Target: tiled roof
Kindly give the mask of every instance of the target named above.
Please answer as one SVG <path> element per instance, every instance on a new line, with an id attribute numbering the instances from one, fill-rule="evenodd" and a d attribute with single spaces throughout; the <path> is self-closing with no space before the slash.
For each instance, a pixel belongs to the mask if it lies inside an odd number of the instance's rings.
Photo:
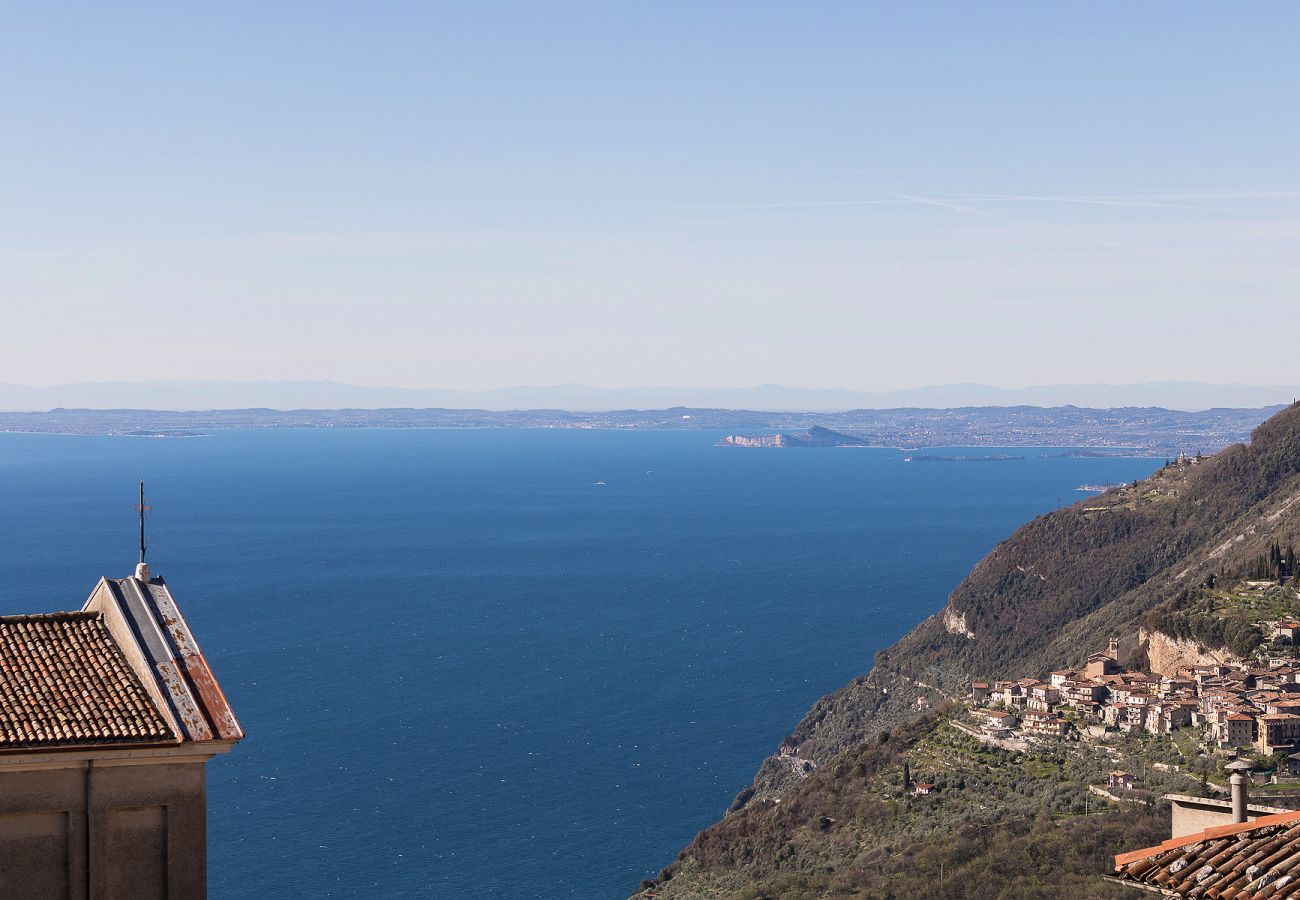
<path id="1" fill-rule="evenodd" d="M 137 676 L 109 632 L 100 613 L 77 613 L 0 617 L 0 750 L 87 744 L 153 742 L 175 739 Z"/>
<path id="2" fill-rule="evenodd" d="M 1165 842 L 1158 846 L 1119 855 L 1115 859 L 1116 880 L 1159 890 L 1171 896 L 1185 897 L 1238 898 L 1260 897 L 1279 898 L 1300 897 L 1300 812 L 1287 812 L 1258 819 L 1253 822 L 1222 826 Z"/>

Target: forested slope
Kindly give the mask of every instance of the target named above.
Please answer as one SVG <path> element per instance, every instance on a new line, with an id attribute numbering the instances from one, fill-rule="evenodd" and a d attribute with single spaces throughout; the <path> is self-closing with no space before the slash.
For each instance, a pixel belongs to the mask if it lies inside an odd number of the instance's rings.
<path id="1" fill-rule="evenodd" d="M 1291 405 L 1255 429 L 1249 444 L 1232 446 L 1214 456 L 1177 461 L 1141 482 L 1119 488 L 1032 520 L 994 548 L 954 590 L 944 611 L 928 619 L 878 657 L 872 671 L 818 702 L 786 741 L 785 750 L 820 766 L 814 776 L 801 777 L 784 757 L 770 757 L 721 823 L 703 832 L 668 873 L 677 877 L 671 896 L 690 896 L 721 878 L 732 884 L 753 884 L 758 896 L 785 896 L 808 887 L 809 854 L 835 830 L 831 827 L 807 836 L 795 812 L 809 792 L 840 798 L 834 805 L 863 827 L 857 840 L 866 844 L 882 812 L 855 805 L 854 771 L 879 769 L 883 733 L 910 735 L 918 694 L 962 696 L 972 677 L 1023 677 L 1078 664 L 1116 635 L 1131 663 L 1145 664 L 1139 629 L 1164 629 L 1194 641 L 1250 652 L 1265 638 L 1253 624 L 1261 604 L 1244 588 L 1249 579 L 1295 577 L 1292 547 L 1300 536 L 1300 405 Z M 892 897 L 852 884 L 865 860 L 841 852 L 820 865 L 824 890 Z M 978 868 L 977 858 L 1018 841 L 1014 831 L 995 824 L 996 835 L 981 839 L 984 850 L 955 865 Z M 1265 596 L 1269 610 L 1297 606 L 1290 587 Z M 798 830 L 801 840 L 745 841 L 756 829 L 770 837 Z M 796 870 L 800 876 L 773 895 L 775 880 Z M 1070 833 L 1066 823 L 1050 834 Z M 1151 823 L 1130 822 L 1139 832 Z M 1012 893 L 983 896 L 1038 896 Z"/>

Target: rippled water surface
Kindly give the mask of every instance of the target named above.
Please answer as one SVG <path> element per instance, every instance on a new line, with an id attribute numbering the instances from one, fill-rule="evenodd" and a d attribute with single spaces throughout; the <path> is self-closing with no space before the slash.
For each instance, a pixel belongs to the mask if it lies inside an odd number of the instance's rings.
<path id="1" fill-rule="evenodd" d="M 872 655 L 936 609 L 970 566 L 1015 525 L 1079 496 L 1076 485 L 1142 478 L 1156 460 L 1063 458 L 1051 451 L 1006 451 L 1030 458 L 996 462 L 912 462 L 892 450 L 749 450 L 713 447 L 717 433 L 544 430 L 321 430 L 239 431 L 176 439 L 0 435 L 0 500 L 4 514 L 0 613 L 78 608 L 99 575 L 128 575 L 135 561 L 134 479 L 145 477 L 152 505 L 150 563 L 168 580 L 249 736 L 208 768 L 211 897 L 621 897 L 674 856 L 698 829 L 714 821 L 815 699 L 869 668 Z"/>

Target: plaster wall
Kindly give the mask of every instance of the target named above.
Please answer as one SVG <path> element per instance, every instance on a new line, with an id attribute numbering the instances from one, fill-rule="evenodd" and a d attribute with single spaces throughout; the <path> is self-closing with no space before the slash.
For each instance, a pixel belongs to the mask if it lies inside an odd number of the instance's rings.
<path id="1" fill-rule="evenodd" d="M 203 900 L 206 895 L 206 820 L 204 763 L 200 761 L 81 760 L 10 771 L 0 770 L 0 897 L 58 900 Z"/>
<path id="2" fill-rule="evenodd" d="M 1207 798 L 1171 797 L 1171 838 L 1178 838 L 1214 827 L 1233 824 L 1232 810 L 1230 801 Z M 1285 810 L 1251 804 L 1247 809 L 1247 821 L 1253 821 L 1261 817 L 1276 814 Z"/>

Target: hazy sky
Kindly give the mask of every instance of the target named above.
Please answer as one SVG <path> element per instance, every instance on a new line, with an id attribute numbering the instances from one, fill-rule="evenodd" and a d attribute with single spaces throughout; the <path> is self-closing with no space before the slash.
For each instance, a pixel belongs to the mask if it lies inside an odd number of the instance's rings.
<path id="1" fill-rule="evenodd" d="M 0 3 L 0 381 L 34 384 L 126 378 L 334 379 L 359 383 L 471 388 L 578 381 L 602 386 L 779 384 L 874 389 L 966 380 L 1002 384 L 1165 380 L 1294 383 L 1300 370 L 1300 53 L 1300 5 L 1292 3 L 859 3 L 352 3 L 86 4 Z"/>

